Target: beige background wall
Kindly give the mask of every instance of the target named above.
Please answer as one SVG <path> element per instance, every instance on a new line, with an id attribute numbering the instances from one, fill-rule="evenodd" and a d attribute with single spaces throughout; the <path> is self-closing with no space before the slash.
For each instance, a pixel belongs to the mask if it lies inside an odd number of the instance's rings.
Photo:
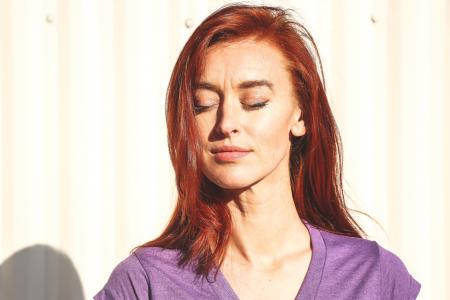
<path id="1" fill-rule="evenodd" d="M 0 0 L 0 298 L 15 294 L 17 298 L 56 299 L 89 299 L 104 285 L 113 267 L 135 246 L 156 236 L 164 226 L 174 204 L 173 176 L 167 152 L 164 113 L 164 97 L 171 69 L 183 44 L 194 28 L 206 15 L 227 1 Z M 343 137 L 346 187 L 350 205 L 368 213 L 379 221 L 385 231 L 366 217 L 358 217 L 372 238 L 400 256 L 414 277 L 422 283 L 421 299 L 450 299 L 450 233 L 450 117 L 450 0 L 332 0 L 308 1 L 266 1 L 296 9 L 299 16 L 315 37 L 324 62 L 328 93 Z"/>

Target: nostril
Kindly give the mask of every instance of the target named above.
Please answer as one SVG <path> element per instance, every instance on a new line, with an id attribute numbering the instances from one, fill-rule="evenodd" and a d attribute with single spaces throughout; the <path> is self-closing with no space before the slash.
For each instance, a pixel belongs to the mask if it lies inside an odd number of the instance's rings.
<path id="1" fill-rule="evenodd" d="M 222 136 L 226 136 L 235 135 L 239 133 L 239 130 L 237 124 L 234 123 L 236 122 L 228 121 L 222 122 L 224 121 L 220 122 L 218 122 L 215 127 L 215 131 Z"/>

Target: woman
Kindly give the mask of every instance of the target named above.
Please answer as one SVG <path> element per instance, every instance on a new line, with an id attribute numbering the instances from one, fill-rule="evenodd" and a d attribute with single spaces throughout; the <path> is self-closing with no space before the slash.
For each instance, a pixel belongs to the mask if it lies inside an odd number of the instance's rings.
<path id="1" fill-rule="evenodd" d="M 362 299 L 415 299 L 421 286 L 409 273 L 399 258 L 376 243 L 362 238 L 364 232 L 352 218 L 345 206 L 341 178 L 342 165 L 340 139 L 318 70 L 322 71 L 314 41 L 306 29 L 289 15 L 288 11 L 278 8 L 262 6 L 229 5 L 213 13 L 196 29 L 181 52 L 172 74 L 167 95 L 167 119 L 170 155 L 175 169 L 179 197 L 176 208 L 169 224 L 160 237 L 139 247 L 126 259 L 116 267 L 104 288 L 96 295 L 95 299 Z"/>

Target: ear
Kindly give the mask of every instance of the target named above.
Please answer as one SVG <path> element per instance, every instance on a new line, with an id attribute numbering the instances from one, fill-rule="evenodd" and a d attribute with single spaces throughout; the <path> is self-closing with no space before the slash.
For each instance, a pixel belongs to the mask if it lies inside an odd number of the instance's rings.
<path id="1" fill-rule="evenodd" d="M 291 131 L 292 135 L 298 137 L 302 136 L 306 133 L 306 129 L 304 123 L 304 122 L 302 119 L 301 113 L 300 110 L 298 115 L 297 113 L 297 120 L 293 126 L 291 127 Z"/>
<path id="2" fill-rule="evenodd" d="M 306 129 L 304 125 L 304 121 L 302 120 L 301 120 L 297 122 L 291 129 L 292 134 L 297 137 L 303 136 L 306 132 Z"/>

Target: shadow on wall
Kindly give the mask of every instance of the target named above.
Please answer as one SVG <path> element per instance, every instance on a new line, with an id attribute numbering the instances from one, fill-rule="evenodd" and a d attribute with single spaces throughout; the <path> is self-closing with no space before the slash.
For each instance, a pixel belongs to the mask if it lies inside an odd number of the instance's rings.
<path id="1" fill-rule="evenodd" d="M 26 300 L 30 299 L 37 300 L 53 300 L 60 299 L 77 300 L 84 299 L 83 291 L 81 281 L 73 264 L 67 255 L 48 246 L 44 245 L 35 245 L 23 249 L 15 253 L 4 261 L 0 266 L 0 299 L 15 300 Z"/>

